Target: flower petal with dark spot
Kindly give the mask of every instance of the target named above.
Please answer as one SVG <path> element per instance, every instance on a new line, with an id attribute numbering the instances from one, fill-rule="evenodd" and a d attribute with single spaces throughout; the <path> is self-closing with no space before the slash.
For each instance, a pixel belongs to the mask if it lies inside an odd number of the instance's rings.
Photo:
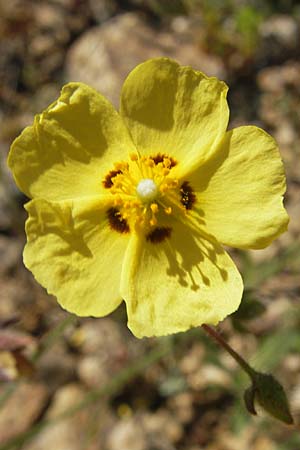
<path id="1" fill-rule="evenodd" d="M 107 211 L 107 215 L 111 228 L 120 233 L 128 233 L 130 230 L 128 223 L 127 223 L 126 219 L 123 218 L 121 214 L 117 208 L 111 208 Z"/>

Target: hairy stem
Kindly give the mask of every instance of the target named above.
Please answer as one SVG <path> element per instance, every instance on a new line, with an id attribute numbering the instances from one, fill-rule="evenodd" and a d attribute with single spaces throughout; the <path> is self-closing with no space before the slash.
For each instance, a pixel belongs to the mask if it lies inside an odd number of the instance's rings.
<path id="1" fill-rule="evenodd" d="M 253 380 L 256 373 L 254 369 L 232 348 L 216 330 L 208 325 L 204 324 L 202 327 L 208 335 L 214 339 L 221 347 L 229 353 L 243 370 L 247 373 L 249 377 Z"/>

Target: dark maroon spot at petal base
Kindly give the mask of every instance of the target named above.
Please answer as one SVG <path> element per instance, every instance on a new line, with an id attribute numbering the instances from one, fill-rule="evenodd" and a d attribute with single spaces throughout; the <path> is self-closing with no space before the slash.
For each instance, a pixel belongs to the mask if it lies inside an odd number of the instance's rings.
<path id="1" fill-rule="evenodd" d="M 174 167 L 177 163 L 173 158 L 168 156 L 169 155 L 158 153 L 157 155 L 153 156 L 151 156 L 151 158 L 154 162 L 156 165 L 160 163 L 162 163 L 165 158 L 169 159 L 171 163 L 170 166 L 170 168 Z"/>
<path id="2" fill-rule="evenodd" d="M 126 220 L 126 219 L 123 218 L 121 214 L 117 208 L 111 208 L 107 211 L 107 215 L 111 228 L 120 233 L 128 233 L 130 230 L 129 226 Z"/>
<path id="3" fill-rule="evenodd" d="M 120 170 L 111 170 L 106 176 L 102 183 L 105 188 L 109 189 L 113 186 L 113 182 L 112 179 L 117 175 L 122 173 L 122 171 Z"/>
<path id="4" fill-rule="evenodd" d="M 149 241 L 154 244 L 163 242 L 163 241 L 171 236 L 171 231 L 173 230 L 169 227 L 158 227 L 156 228 L 146 236 L 147 241 Z"/>
<path id="5" fill-rule="evenodd" d="M 185 181 L 181 186 L 180 190 L 181 198 L 181 202 L 184 207 L 188 210 L 192 209 L 193 206 L 196 201 L 196 195 L 195 195 L 193 190 L 187 181 Z"/>

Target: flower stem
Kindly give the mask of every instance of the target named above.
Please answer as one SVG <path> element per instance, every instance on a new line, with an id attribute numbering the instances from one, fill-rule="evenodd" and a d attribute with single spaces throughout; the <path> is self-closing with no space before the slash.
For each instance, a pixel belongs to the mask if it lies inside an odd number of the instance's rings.
<path id="1" fill-rule="evenodd" d="M 216 342 L 232 356 L 239 365 L 248 375 L 253 382 L 256 372 L 244 359 L 230 346 L 216 330 L 208 325 L 204 324 L 203 323 L 202 327 L 209 336 L 213 338 Z"/>

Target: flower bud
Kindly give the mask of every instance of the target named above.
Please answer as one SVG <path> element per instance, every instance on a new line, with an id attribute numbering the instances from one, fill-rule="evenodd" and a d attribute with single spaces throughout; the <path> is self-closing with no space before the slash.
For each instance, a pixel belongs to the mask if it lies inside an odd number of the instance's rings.
<path id="1" fill-rule="evenodd" d="M 267 412 L 275 418 L 289 425 L 294 423 L 290 410 L 287 397 L 281 384 L 271 375 L 256 372 L 253 378 L 253 384 L 244 392 L 244 400 L 248 411 L 252 414 L 257 415 L 254 403 L 256 402 Z"/>

